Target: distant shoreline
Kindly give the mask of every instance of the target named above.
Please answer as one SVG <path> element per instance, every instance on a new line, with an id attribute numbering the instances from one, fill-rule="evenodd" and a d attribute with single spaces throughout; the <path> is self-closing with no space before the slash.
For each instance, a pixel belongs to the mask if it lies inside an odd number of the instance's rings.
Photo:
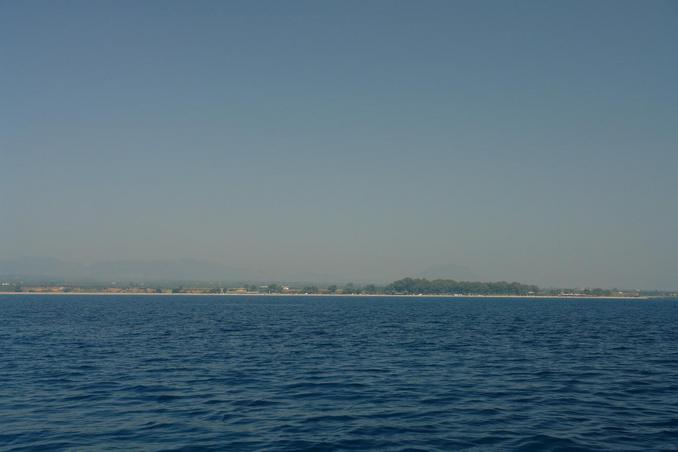
<path id="1" fill-rule="evenodd" d="M 509 298 L 532 299 L 599 299 L 622 300 L 643 300 L 668 298 L 660 296 L 655 297 L 651 296 L 596 296 L 588 295 L 584 296 L 576 295 L 571 296 L 567 295 L 488 295 L 474 294 L 470 295 L 438 294 L 404 294 L 400 295 L 394 294 L 309 294 L 259 293 L 154 293 L 131 292 L 121 293 L 98 292 L 0 292 L 0 295 L 59 296 L 130 296 L 167 297 L 179 296 L 200 297 L 251 297 L 255 296 L 264 297 L 356 297 L 367 298 L 371 297 L 390 298 L 451 298 L 455 299 L 476 298 Z"/>

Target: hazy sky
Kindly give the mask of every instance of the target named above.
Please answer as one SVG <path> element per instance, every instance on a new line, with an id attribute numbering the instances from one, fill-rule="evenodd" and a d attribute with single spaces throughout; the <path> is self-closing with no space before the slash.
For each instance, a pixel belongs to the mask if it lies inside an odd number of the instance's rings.
<path id="1" fill-rule="evenodd" d="M 453 264 L 466 267 L 482 280 L 516 280 L 543 285 L 678 288 L 678 2 L 665 1 L 339 1 L 2 1 L 0 9 L 0 257 L 49 256 L 77 262 L 124 259 L 203 259 L 268 272 L 307 271 L 385 281 L 419 273 L 432 266 Z"/>

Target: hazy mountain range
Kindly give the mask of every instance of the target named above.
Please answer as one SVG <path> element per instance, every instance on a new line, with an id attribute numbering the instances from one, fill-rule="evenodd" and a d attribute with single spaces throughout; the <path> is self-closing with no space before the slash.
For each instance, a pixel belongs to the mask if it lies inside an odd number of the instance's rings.
<path id="1" fill-rule="evenodd" d="M 53 258 L 31 257 L 12 259 L 0 259 L 0 277 L 5 279 L 46 280 L 52 279 L 70 281 L 99 281 L 103 282 L 122 281 L 128 282 L 151 281 L 224 281 L 257 280 L 260 275 L 244 269 L 233 268 L 217 263 L 190 259 L 168 260 L 125 260 L 98 262 L 87 264 L 80 264 Z"/>
<path id="2" fill-rule="evenodd" d="M 203 281 L 231 283 L 236 282 L 254 282 L 277 281 L 323 283 L 346 283 L 350 282 L 361 283 L 383 283 L 391 281 L 373 281 L 368 278 L 351 278 L 344 275 L 334 275 L 315 272 L 291 272 L 284 274 L 269 274 L 261 270 L 235 267 L 216 262 L 192 259 L 122 260 L 95 262 L 90 264 L 76 263 L 49 257 L 24 257 L 11 259 L 0 259 L 0 279 L 4 280 L 86 282 L 145 282 L 168 281 Z M 468 268 L 454 264 L 432 266 L 421 272 L 415 272 L 411 275 L 401 275 L 427 278 L 451 278 L 459 280 L 471 280 L 476 277 Z"/>
<path id="3" fill-rule="evenodd" d="M 453 279 L 459 281 L 473 281 L 479 279 L 478 275 L 468 268 L 468 267 L 456 264 L 444 264 L 442 265 L 434 265 L 429 267 L 424 271 L 415 274 L 414 277 L 432 279 Z"/>
<path id="4" fill-rule="evenodd" d="M 286 274 L 272 275 L 260 270 L 233 267 L 221 263 L 187 258 L 174 260 L 159 259 L 155 260 L 124 260 L 106 261 L 84 264 L 70 262 L 55 258 L 35 257 L 25 257 L 12 259 L 0 259 L 0 279 L 8 280 L 39 281 L 55 280 L 69 282 L 146 282 L 169 281 L 190 281 L 223 282 L 227 283 L 242 282 L 284 281 L 293 282 L 330 282 L 339 283 L 350 282 L 347 278 L 313 272 L 291 272 Z"/>

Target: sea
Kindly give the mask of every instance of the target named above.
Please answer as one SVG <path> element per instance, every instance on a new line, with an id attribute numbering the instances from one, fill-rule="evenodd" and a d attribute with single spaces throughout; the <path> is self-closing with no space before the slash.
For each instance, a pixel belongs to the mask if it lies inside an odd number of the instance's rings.
<path id="1" fill-rule="evenodd" d="M 0 451 L 55 450 L 398 451 L 507 450 L 526 451 L 645 451 L 678 450 L 678 300 L 428 298 L 422 297 L 169 296 L 0 295 Z"/>

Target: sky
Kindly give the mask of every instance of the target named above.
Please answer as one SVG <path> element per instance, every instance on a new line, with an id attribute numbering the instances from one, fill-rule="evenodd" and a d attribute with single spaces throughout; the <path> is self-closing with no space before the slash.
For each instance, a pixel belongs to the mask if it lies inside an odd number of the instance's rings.
<path id="1" fill-rule="evenodd" d="M 678 2 L 674 1 L 185 1 L 30 1 L 0 1 L 0 259 L 40 256 L 80 263 L 122 260 L 197 259 L 251 269 L 274 278 L 305 272 L 380 282 L 425 273 L 429 268 L 460 269 L 480 280 L 514 280 L 549 287 L 603 287 L 678 289 Z"/>

